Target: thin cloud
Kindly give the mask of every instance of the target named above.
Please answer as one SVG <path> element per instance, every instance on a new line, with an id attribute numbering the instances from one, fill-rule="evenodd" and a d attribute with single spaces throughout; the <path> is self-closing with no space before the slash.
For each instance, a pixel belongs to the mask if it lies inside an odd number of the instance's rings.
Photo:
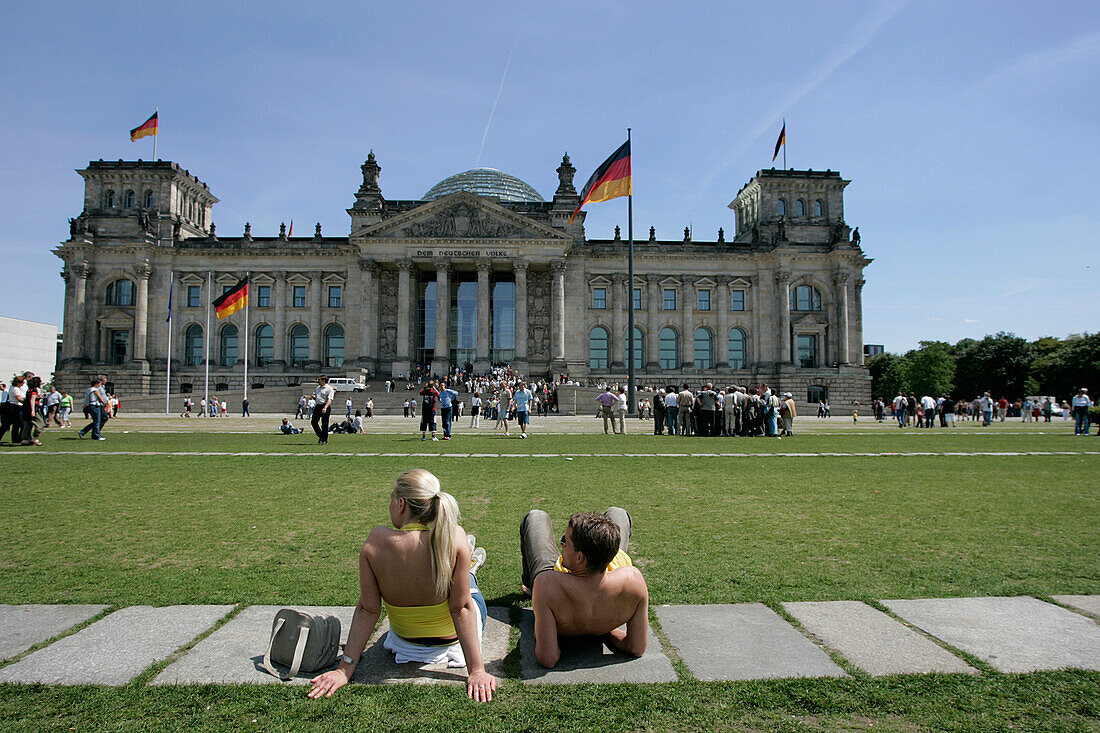
<path id="1" fill-rule="evenodd" d="M 904 9 L 908 0 L 893 0 L 877 7 L 874 13 L 857 26 L 848 41 L 830 53 L 818 67 L 803 82 L 792 89 L 765 115 L 759 120 L 717 166 L 702 178 L 702 186 L 706 188 L 733 166 L 750 147 L 759 144 L 759 139 L 770 131 L 778 132 L 779 121 L 784 113 L 821 85 L 839 68 L 865 48 L 884 26 Z"/>
<path id="2" fill-rule="evenodd" d="M 1007 91 L 1015 95 L 1042 93 L 1050 90 L 1053 83 L 1066 79 L 1066 70 L 1078 67 L 1087 74 L 1094 76 L 1097 62 L 1100 58 L 1100 31 L 1075 37 L 1064 43 L 1022 56 L 1001 69 L 975 82 L 970 88 L 970 94 L 994 94 Z"/>

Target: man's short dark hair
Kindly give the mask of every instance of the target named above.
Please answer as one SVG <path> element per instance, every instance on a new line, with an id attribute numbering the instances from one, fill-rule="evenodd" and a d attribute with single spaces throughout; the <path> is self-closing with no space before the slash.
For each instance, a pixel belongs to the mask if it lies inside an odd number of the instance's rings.
<path id="1" fill-rule="evenodd" d="M 604 572 L 611 561 L 616 555 L 620 547 L 621 536 L 619 526 L 605 515 L 592 513 L 577 513 L 570 516 L 569 525 L 572 530 L 572 541 L 576 549 L 584 554 L 589 572 Z"/>

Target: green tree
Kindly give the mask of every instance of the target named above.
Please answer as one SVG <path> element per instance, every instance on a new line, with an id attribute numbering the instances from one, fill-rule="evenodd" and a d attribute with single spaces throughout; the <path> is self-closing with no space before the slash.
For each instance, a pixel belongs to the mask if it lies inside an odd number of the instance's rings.
<path id="1" fill-rule="evenodd" d="M 872 378 L 872 396 L 880 397 L 887 402 L 897 394 L 907 388 L 906 371 L 902 357 L 889 353 L 883 353 L 873 357 L 866 362 Z"/>
<path id="2" fill-rule="evenodd" d="M 955 359 L 952 346 L 946 342 L 934 341 L 920 341 L 920 348 L 908 352 L 903 356 L 908 388 L 919 397 L 926 395 L 937 397 L 952 391 L 955 372 Z"/>
<path id="3" fill-rule="evenodd" d="M 1091 392 L 1100 391 L 1100 333 L 1096 334 L 1074 335 L 1062 341 L 1058 350 L 1047 351 L 1037 359 L 1033 370 L 1040 389 L 1044 394 L 1053 395 L 1060 399 L 1068 399 L 1081 387 L 1087 387 Z"/>
<path id="4" fill-rule="evenodd" d="M 1032 363 L 1032 346 L 1025 340 L 1010 333 L 1000 332 L 992 336 L 987 336 L 980 341 L 965 339 L 955 345 L 956 368 L 955 380 L 957 396 L 969 399 L 988 390 L 995 398 L 1004 397 L 1011 399 L 1021 399 L 1025 394 Z"/>

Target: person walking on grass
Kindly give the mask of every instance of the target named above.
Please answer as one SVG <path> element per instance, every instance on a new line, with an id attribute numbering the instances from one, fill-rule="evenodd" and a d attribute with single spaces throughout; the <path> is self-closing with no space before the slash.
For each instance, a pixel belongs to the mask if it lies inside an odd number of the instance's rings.
<path id="1" fill-rule="evenodd" d="M 792 393 L 788 392 L 784 394 L 784 401 L 780 404 L 779 412 L 782 423 L 783 435 L 788 436 L 793 436 L 793 421 L 796 416 L 796 407 Z"/>
<path id="2" fill-rule="evenodd" d="M 335 394 L 334 388 L 329 385 L 327 376 L 323 375 L 318 378 L 318 385 L 314 394 L 314 406 L 311 417 L 311 424 L 318 439 L 318 444 L 327 445 L 331 404 Z"/>
<path id="3" fill-rule="evenodd" d="M 615 406 L 615 417 L 618 423 L 618 433 L 626 435 L 626 424 L 625 419 L 628 411 L 626 389 L 620 385 L 616 396 L 617 402 Z"/>
<path id="4" fill-rule="evenodd" d="M 420 430 L 421 432 L 421 440 L 425 441 L 427 431 L 431 430 L 431 437 L 432 441 L 437 441 L 435 418 L 439 393 L 436 389 L 434 380 L 429 380 L 424 388 L 419 393 L 422 397 Z"/>
<path id="5" fill-rule="evenodd" d="M 72 397 L 67 390 L 61 390 L 62 397 L 59 403 L 59 414 L 61 422 L 61 427 L 66 428 L 72 427 L 69 417 L 72 411 L 73 401 Z"/>
<path id="6" fill-rule="evenodd" d="M 443 440 L 450 440 L 452 435 L 452 425 L 454 417 L 454 413 L 455 401 L 458 395 L 457 391 L 449 387 L 445 381 L 440 383 L 440 388 L 438 394 L 438 407 L 442 423 Z"/>
<path id="7" fill-rule="evenodd" d="M 78 437 L 82 438 L 90 431 L 94 440 L 105 440 L 101 434 L 101 427 L 105 421 L 108 401 L 106 393 L 103 386 L 106 382 L 106 376 L 98 375 L 91 379 L 89 388 L 85 392 L 84 408 L 91 421 L 87 426 L 78 432 Z"/>
<path id="8" fill-rule="evenodd" d="M 521 438 L 527 438 L 527 427 L 529 423 L 530 407 L 530 403 L 533 398 L 532 392 L 527 387 L 526 382 L 521 381 L 518 385 L 513 395 L 513 400 L 516 407 L 516 418 L 521 430 Z"/>
<path id="9" fill-rule="evenodd" d="M 1075 420 L 1075 426 L 1074 435 L 1089 435 L 1090 426 L 1089 409 L 1092 405 L 1092 402 L 1087 393 L 1087 388 L 1081 387 L 1072 400 L 1073 413 Z"/>

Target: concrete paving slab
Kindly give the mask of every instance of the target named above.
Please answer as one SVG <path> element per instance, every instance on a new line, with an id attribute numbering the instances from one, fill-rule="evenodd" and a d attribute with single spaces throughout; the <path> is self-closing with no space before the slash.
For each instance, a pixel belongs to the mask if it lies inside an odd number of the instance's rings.
<path id="1" fill-rule="evenodd" d="M 81 684 L 125 685 L 151 665 L 167 658 L 178 649 L 212 626 L 233 608 L 228 605 L 155 607 L 139 606 L 120 609 L 73 635 L 64 638 L 0 670 L 0 682 L 15 682 L 72 685 Z"/>
<path id="2" fill-rule="evenodd" d="M 686 665 L 697 678 L 704 681 L 799 677 L 843 677 L 847 674 L 830 659 L 828 655 L 768 607 L 759 603 L 746 604 L 662 606 L 657 609 L 657 616 L 664 631 Z"/>
<path id="3" fill-rule="evenodd" d="M 1060 603 L 1083 611 L 1096 617 L 1100 617 L 1100 595 L 1057 595 L 1052 597 Z"/>
<path id="4" fill-rule="evenodd" d="M 242 683 L 270 684 L 281 683 L 279 679 L 267 673 L 261 666 L 270 636 L 273 617 L 283 606 L 258 606 L 247 607 L 227 623 L 197 645 L 186 655 L 167 667 L 152 681 L 154 685 L 175 684 Z M 388 621 L 384 620 L 375 631 L 367 645 L 353 678 L 355 682 L 378 684 L 400 682 L 424 683 L 437 682 L 465 682 L 466 668 L 447 668 L 441 665 L 396 664 L 392 654 L 382 647 L 382 636 L 389 630 Z M 491 673 L 499 676 L 508 650 L 508 612 L 506 608 L 490 607 L 482 647 L 487 669 Z M 341 643 L 346 643 L 354 610 L 350 607 L 310 606 L 291 606 L 298 611 L 336 615 L 341 621 Z M 306 684 L 318 672 L 302 672 L 287 684 Z"/>
<path id="5" fill-rule="evenodd" d="M 637 683 L 671 682 L 678 679 L 670 661 L 662 652 L 660 642 L 650 629 L 645 653 L 638 658 L 617 651 L 613 651 L 597 639 L 591 637 L 575 638 L 560 637 L 561 659 L 553 669 L 546 669 L 540 665 L 535 655 L 534 616 L 532 609 L 524 609 L 520 627 L 520 645 L 521 675 L 525 682 L 551 684 L 610 683 L 622 682 Z"/>
<path id="6" fill-rule="evenodd" d="M 0 605 L 0 659 L 11 658 L 23 652 L 34 645 L 51 638 L 91 618 L 105 609 L 106 605 Z"/>
<path id="7" fill-rule="evenodd" d="M 916 673 L 977 673 L 974 668 L 925 637 L 878 610 L 858 601 L 833 601 L 829 602 L 791 602 L 782 604 L 785 610 L 802 624 L 804 628 L 855 665 L 873 676 Z"/>
<path id="8" fill-rule="evenodd" d="M 891 600 L 881 601 L 893 612 L 932 635 L 976 656 L 1002 672 L 1024 672 L 1070 668 L 1100 670 L 1100 625 L 1078 613 L 1029 597 L 970 598 Z"/>

